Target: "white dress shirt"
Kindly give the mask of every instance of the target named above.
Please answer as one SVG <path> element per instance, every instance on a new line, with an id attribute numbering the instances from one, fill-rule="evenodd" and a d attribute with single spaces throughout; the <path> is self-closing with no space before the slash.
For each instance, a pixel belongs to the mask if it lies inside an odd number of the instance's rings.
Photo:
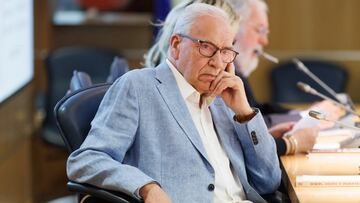
<path id="1" fill-rule="evenodd" d="M 195 88 L 191 86 L 181 74 L 168 59 L 166 61 L 174 75 L 182 96 L 184 99 L 191 116 L 200 136 L 210 162 L 215 172 L 215 176 L 214 203 L 230 203 L 251 202 L 244 199 L 247 198 L 246 197 L 239 179 L 233 172 L 227 155 L 223 149 L 216 133 L 210 111 L 209 106 L 213 100 L 212 98 L 207 98 L 203 99 L 201 107 L 199 106 L 200 100 L 200 94 Z"/>

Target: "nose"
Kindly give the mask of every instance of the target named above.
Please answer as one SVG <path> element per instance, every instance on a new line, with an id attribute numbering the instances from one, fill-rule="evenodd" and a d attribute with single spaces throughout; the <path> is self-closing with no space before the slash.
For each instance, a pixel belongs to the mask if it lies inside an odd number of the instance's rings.
<path id="1" fill-rule="evenodd" d="M 259 38 L 259 43 L 263 46 L 267 46 L 269 44 L 268 35 L 266 34 L 262 35 L 260 35 Z"/>
<path id="2" fill-rule="evenodd" d="M 222 70 L 224 65 L 225 68 L 225 66 L 222 60 L 220 50 L 217 50 L 215 54 L 211 57 L 209 61 L 209 65 L 214 68 L 218 71 Z"/>

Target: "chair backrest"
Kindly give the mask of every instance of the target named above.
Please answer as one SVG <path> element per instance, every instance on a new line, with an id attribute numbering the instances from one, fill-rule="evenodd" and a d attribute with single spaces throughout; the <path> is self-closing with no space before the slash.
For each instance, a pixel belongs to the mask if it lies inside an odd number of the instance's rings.
<path id="1" fill-rule="evenodd" d="M 56 145 L 62 146 L 64 143 L 53 143 L 55 139 L 50 138 L 50 136 L 59 136 L 57 133 L 55 121 L 52 115 L 55 104 L 65 95 L 69 87 L 70 81 L 74 70 L 85 72 L 91 77 L 93 83 L 104 83 L 107 79 L 112 61 L 117 54 L 111 50 L 94 48 L 67 47 L 53 51 L 46 60 L 46 66 L 48 81 L 48 87 L 46 97 L 46 103 L 45 107 L 46 115 L 44 122 L 44 127 L 47 128 L 54 129 L 50 135 L 43 134 L 42 136 L 44 140 Z"/>
<path id="2" fill-rule="evenodd" d="M 90 129 L 92 121 L 98 109 L 100 103 L 104 95 L 110 86 L 110 84 L 101 84 L 90 87 L 86 89 L 81 89 L 77 91 L 73 92 L 66 96 L 57 103 L 54 109 L 55 118 L 58 128 L 67 148 L 71 152 L 79 148 L 82 143 L 85 139 Z"/>
<path id="3" fill-rule="evenodd" d="M 296 66 L 293 62 L 289 61 L 278 65 L 273 68 L 271 74 L 273 102 L 295 103 L 299 103 L 319 101 L 320 100 L 318 97 L 304 93 L 296 87 L 297 82 L 301 81 L 308 84 L 320 92 L 330 97 L 333 97 L 324 90 L 321 86 L 316 83 L 304 73 L 296 68 Z M 341 65 L 330 62 L 318 60 L 301 60 L 305 66 L 325 83 L 333 89 L 336 93 L 344 92 L 348 76 L 346 71 Z"/>
<path id="4" fill-rule="evenodd" d="M 78 90 L 70 93 L 60 100 L 55 106 L 54 111 L 56 123 L 62 138 L 67 148 L 70 153 L 79 148 L 85 139 L 91 127 L 91 123 L 106 92 L 111 84 L 99 84 L 87 88 Z M 118 191 L 110 191 L 90 185 L 70 181 L 67 185 L 70 191 L 74 191 L 80 194 L 79 202 L 98 202 L 110 202 L 133 203 L 143 203 L 138 199 L 133 197 L 124 192 Z"/>

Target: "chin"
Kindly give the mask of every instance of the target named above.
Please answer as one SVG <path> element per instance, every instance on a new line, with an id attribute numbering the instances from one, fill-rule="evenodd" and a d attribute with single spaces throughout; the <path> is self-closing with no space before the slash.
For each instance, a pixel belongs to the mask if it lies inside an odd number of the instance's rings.
<path id="1" fill-rule="evenodd" d="M 206 94 L 210 92 L 210 88 L 209 90 L 210 86 L 211 85 L 209 85 L 205 87 L 201 87 L 197 88 L 197 91 L 201 94 Z"/>
<path id="2" fill-rule="evenodd" d="M 196 89 L 198 89 L 196 90 L 200 92 L 200 91 L 204 92 L 205 91 L 209 91 L 209 90 L 211 83 L 212 82 L 204 81 L 198 81 L 200 82 L 196 84 L 198 85 L 194 88 Z"/>
<path id="3" fill-rule="evenodd" d="M 198 89 L 198 92 L 201 94 L 206 94 L 210 92 L 209 88 L 205 89 Z"/>

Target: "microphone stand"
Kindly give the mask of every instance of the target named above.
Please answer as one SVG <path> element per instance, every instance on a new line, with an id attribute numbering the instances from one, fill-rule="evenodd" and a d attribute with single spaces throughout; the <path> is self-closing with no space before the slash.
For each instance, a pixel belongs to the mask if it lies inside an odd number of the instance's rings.
<path id="1" fill-rule="evenodd" d="M 319 78 L 308 69 L 299 59 L 295 58 L 294 58 L 291 60 L 295 63 L 299 70 L 300 70 L 310 77 L 312 79 L 317 83 L 331 95 L 339 102 L 345 105 L 346 105 L 346 102 L 339 98 L 339 97 L 336 92 L 327 85 Z"/>
<path id="2" fill-rule="evenodd" d="M 324 95 L 320 93 L 313 88 L 309 85 L 305 83 L 301 82 L 298 82 L 297 85 L 297 87 L 303 91 L 303 92 L 317 96 L 325 100 L 329 100 L 330 101 L 336 105 L 343 109 L 349 113 L 350 113 L 359 117 L 360 117 L 360 114 L 359 114 L 353 110 L 349 107 Z"/>
<path id="3" fill-rule="evenodd" d="M 359 129 L 358 127 L 346 124 L 345 123 L 334 120 L 329 119 L 322 113 L 317 111 L 311 110 L 309 112 L 309 116 L 318 120 L 323 120 L 325 121 L 332 122 L 339 125 L 340 126 L 347 128 L 349 128 L 353 130 L 360 131 L 360 127 Z"/>

